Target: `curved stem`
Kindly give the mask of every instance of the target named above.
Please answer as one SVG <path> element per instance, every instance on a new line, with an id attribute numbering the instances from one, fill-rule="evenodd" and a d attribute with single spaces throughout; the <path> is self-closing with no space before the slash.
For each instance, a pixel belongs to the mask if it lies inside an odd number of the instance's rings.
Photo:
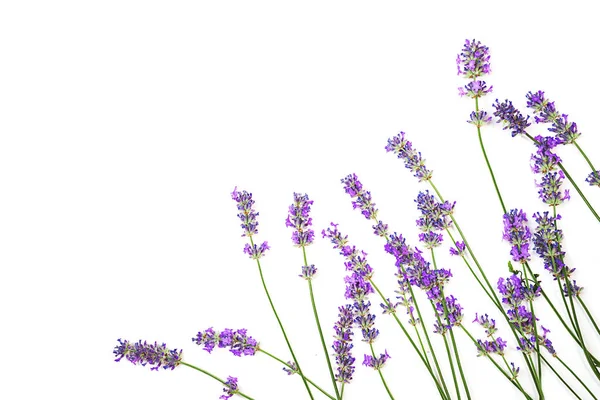
<path id="1" fill-rule="evenodd" d="M 332 400 L 336 400 L 336 398 L 325 391 L 311 380 L 307 377 L 304 377 L 307 381 L 309 383 L 318 390 L 326 396 Z M 284 365 L 284 366 L 289 367 L 288 363 L 268 352 L 260 348 L 258 348 L 258 352 L 259 351 L 279 362 Z"/>
<path id="2" fill-rule="evenodd" d="M 394 400 L 394 398 L 385 380 L 381 371 L 381 368 L 376 368 L 380 377 L 381 380 L 390 398 L 390 399 Z M 374 359 L 376 358 L 372 343 L 369 343 L 370 348 L 372 356 Z"/>
<path id="3" fill-rule="evenodd" d="M 188 367 L 196 370 L 203 373 L 208 376 L 209 376 L 218 381 L 225 386 L 226 382 L 226 381 L 198 367 L 188 363 L 182 361 L 179 363 Z M 253 398 L 239 391 L 237 391 L 234 393 L 249 400 L 254 400 Z"/>
<path id="4" fill-rule="evenodd" d="M 576 147 L 580 153 L 582 155 L 594 174 L 598 177 L 597 174 L 598 176 L 597 170 L 592 163 L 583 150 L 576 141 L 573 141 L 573 143 Z"/>

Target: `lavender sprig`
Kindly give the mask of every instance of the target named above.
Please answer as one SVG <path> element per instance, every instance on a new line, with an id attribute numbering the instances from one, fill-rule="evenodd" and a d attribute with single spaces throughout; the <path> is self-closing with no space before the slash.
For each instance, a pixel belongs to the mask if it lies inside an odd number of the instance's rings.
<path id="1" fill-rule="evenodd" d="M 212 327 L 202 331 L 198 332 L 197 336 L 191 340 L 200 346 L 204 345 L 203 349 L 209 353 L 213 351 L 215 347 L 222 348 L 229 348 L 229 351 L 236 356 L 254 356 L 259 349 L 258 342 L 253 338 L 247 334 L 247 329 L 242 329 L 234 330 L 227 328 L 220 332 L 215 331 Z"/>

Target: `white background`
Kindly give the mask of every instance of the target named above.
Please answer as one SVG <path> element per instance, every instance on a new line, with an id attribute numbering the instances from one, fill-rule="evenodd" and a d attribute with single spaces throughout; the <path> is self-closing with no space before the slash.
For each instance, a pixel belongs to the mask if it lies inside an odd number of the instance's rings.
<path id="1" fill-rule="evenodd" d="M 187 367 L 158 372 L 112 359 L 117 338 L 166 342 L 171 348 L 184 348 L 184 359 L 223 377 L 238 376 L 242 390 L 256 399 L 306 399 L 299 377 L 287 377 L 279 365 L 262 355 L 241 359 L 221 350 L 209 355 L 189 340 L 201 329 L 246 328 L 267 350 L 289 360 L 287 349 L 262 291 L 255 263 L 242 253 L 244 242 L 230 194 L 235 186 L 253 192 L 259 214 L 259 241 L 267 240 L 273 249 L 262 259 L 266 280 L 305 372 L 330 392 L 331 388 L 311 314 L 306 283 L 300 278 L 301 252 L 292 246 L 284 220 L 294 191 L 306 193 L 314 200 L 313 219 L 317 233 L 335 220 L 356 246 L 367 251 L 379 285 L 389 297 L 394 295 L 393 262 L 342 189 L 339 179 L 354 171 L 372 193 L 383 220 L 417 244 L 415 196 L 423 186 L 384 147 L 388 138 L 403 130 L 423 154 L 443 195 L 457 201 L 456 215 L 492 281 L 506 274 L 509 246 L 501 241 L 502 217 L 477 143 L 476 130 L 466 122 L 474 101 L 457 96 L 457 87 L 465 83 L 456 73 L 455 59 L 466 38 L 476 38 L 491 48 L 493 93 L 480 103 L 489 111 L 494 98 L 509 98 L 524 110 L 526 92 L 540 89 L 580 127 L 582 148 L 600 166 L 600 125 L 598 118 L 597 39 L 600 35 L 592 7 L 541 2 L 305 2 L 14 1 L 0 6 L 0 220 L 1 380 L 0 397 L 7 399 L 61 398 L 66 399 L 216 399 L 221 393 L 221 384 Z M 484 138 L 508 207 L 524 208 L 529 214 L 546 209 L 537 197 L 529 162 L 532 145 L 495 126 L 484 129 Z M 573 200 L 561 208 L 569 266 L 576 267 L 576 280 L 586 288 L 584 298 L 600 319 L 597 245 L 600 227 L 573 190 Z M 379 314 L 379 300 L 373 299 L 381 335 L 375 350 L 387 349 L 392 357 L 384 371 L 396 398 L 436 398 L 432 383 L 404 337 L 390 319 Z M 343 304 L 343 260 L 320 235 L 307 254 L 319 270 L 314 286 L 323 327 L 329 346 L 338 305 Z M 460 349 L 474 399 L 519 398 L 510 386 L 460 333 Z M 438 258 L 455 276 L 449 288 L 465 306 L 465 325 L 479 338 L 484 331 L 470 322 L 478 311 L 500 319 L 458 259 L 448 257 L 444 246 Z M 536 307 L 558 351 L 599 394 L 600 388 L 542 300 Z M 376 373 L 361 366 L 365 346 L 356 342 L 357 369 L 353 383 L 346 388 L 347 399 L 387 398 Z M 600 189 L 586 186 L 587 166 L 572 147 L 559 149 L 565 164 L 596 208 L 600 210 Z M 543 382 L 550 400 L 570 397 L 546 369 Z M 558 300 L 554 285 L 536 257 L 531 266 L 540 273 L 549 292 Z M 588 329 L 588 340 L 598 353 L 600 340 Z M 512 342 L 508 358 L 523 364 Z M 532 134 L 545 133 L 544 127 L 531 127 Z"/>

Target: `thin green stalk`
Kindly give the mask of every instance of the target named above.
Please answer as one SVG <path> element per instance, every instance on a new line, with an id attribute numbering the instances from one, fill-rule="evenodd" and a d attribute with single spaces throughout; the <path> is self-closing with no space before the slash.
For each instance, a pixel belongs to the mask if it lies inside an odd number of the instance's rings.
<path id="1" fill-rule="evenodd" d="M 591 391 L 587 386 L 571 368 L 559 357 L 555 355 L 554 359 L 555 358 L 563 365 L 564 369 L 565 367 L 575 378 L 586 390 L 593 398 L 597 400 L 597 398 Z"/>
<path id="2" fill-rule="evenodd" d="M 394 400 L 394 398 L 384 378 L 380 368 L 376 368 L 379 374 L 381 380 L 390 398 L 390 399 Z M 372 343 L 369 343 L 370 348 L 371 352 L 373 358 L 376 358 Z"/>
<path id="3" fill-rule="evenodd" d="M 443 393 L 443 389 L 433 371 L 430 364 L 428 359 L 427 359 L 425 350 L 416 326 L 414 326 L 415 330 L 417 333 L 420 344 L 423 349 L 423 353 L 420 352 L 416 344 L 413 339 L 409 334 L 403 324 L 399 319 L 395 313 L 392 313 L 393 318 L 394 318 L 420 358 L 424 364 L 431 376 L 434 381 L 442 399 L 450 400 L 450 397 L 446 397 L 446 394 Z M 369 278 L 369 281 L 375 290 L 379 295 L 383 301 L 387 303 L 387 300 L 383 294 L 373 280 Z"/>
<path id="4" fill-rule="evenodd" d="M 537 373 L 539 382 L 542 387 L 542 375 L 541 360 L 541 356 L 539 342 L 539 338 L 537 326 L 537 319 L 535 313 L 532 299 L 529 299 L 529 305 L 531 312 L 532 316 L 532 320 L 534 331 L 534 336 L 536 340 L 535 344 L 536 348 L 537 355 L 538 367 Z M 527 272 L 524 265 L 522 267 L 525 279 L 525 281 L 529 286 L 529 280 Z M 534 279 L 535 275 L 532 274 L 532 278 L 536 283 L 538 282 Z M 529 268 L 528 263 L 524 263 L 527 264 L 527 268 Z"/>
<path id="5" fill-rule="evenodd" d="M 330 376 L 336 395 L 336 399 L 341 399 L 336 382 L 333 371 L 326 344 L 324 338 L 315 302 L 312 284 L 312 279 L 307 280 L 309 286 L 310 298 L 313 312 L 318 330 L 320 339 L 322 345 L 328 368 Z M 305 246 L 303 244 L 302 248 L 304 263 L 305 266 L 309 266 L 308 265 Z"/>
<path id="6" fill-rule="evenodd" d="M 311 380 L 307 377 L 305 377 L 308 383 L 309 383 L 318 390 L 326 396 L 332 400 L 336 400 L 336 398 L 330 394 L 325 391 Z M 279 362 L 284 365 L 284 366 L 289 367 L 288 363 L 268 352 L 260 348 L 258 348 L 258 352 L 259 351 Z M 298 374 L 300 374 L 299 371 Z"/>
<path id="7" fill-rule="evenodd" d="M 576 141 L 571 142 L 574 144 L 586 161 L 594 174 L 598 177 L 598 173 L 596 172 L 597 170 L 592 163 L 583 150 Z"/>
<path id="8" fill-rule="evenodd" d="M 578 295 L 577 294 L 577 299 L 583 308 L 594 327 L 597 333 L 600 335 L 600 329 L 597 324 L 582 298 Z"/>
<path id="9" fill-rule="evenodd" d="M 571 392 L 575 396 L 579 399 L 581 400 L 581 398 L 570 386 L 562 377 L 542 355 L 542 359 L 544 362 L 550 369 L 555 375 Z"/>
<path id="10" fill-rule="evenodd" d="M 218 381 L 225 386 L 226 382 L 226 381 L 198 367 L 188 363 L 182 361 L 179 363 L 188 367 L 196 370 L 203 373 L 208 376 L 209 376 Z M 253 398 L 239 391 L 237 391 L 234 393 L 240 396 L 249 400 L 254 400 Z"/>
<path id="11" fill-rule="evenodd" d="M 462 366 L 456 343 L 456 342 L 452 328 L 450 326 L 449 331 L 457 365 L 466 394 L 468 399 L 471 399 L 470 392 L 466 380 Z M 448 310 L 447 303 L 443 288 L 441 290 L 442 303 L 444 311 L 445 317 L 448 318 Z M 434 250 L 435 249 L 431 248 L 431 254 L 434 270 L 437 270 L 437 264 Z"/>
<path id="12" fill-rule="evenodd" d="M 267 297 L 273 312 L 279 325 L 289 350 L 291 354 L 295 364 L 301 376 L 306 389 L 311 399 L 314 400 L 313 395 L 309 387 L 306 379 L 303 374 L 299 363 L 298 362 L 281 321 L 276 310 L 273 302 L 267 288 L 260 263 L 259 259 L 256 259 L 257 264 L 262 284 Z M 252 246 L 255 246 L 251 235 L 250 240 Z"/>

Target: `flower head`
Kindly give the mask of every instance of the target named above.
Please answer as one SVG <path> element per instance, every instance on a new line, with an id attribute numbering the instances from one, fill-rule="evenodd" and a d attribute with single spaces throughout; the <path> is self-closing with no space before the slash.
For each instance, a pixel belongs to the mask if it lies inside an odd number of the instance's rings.
<path id="1" fill-rule="evenodd" d="M 519 110 L 514 107 L 511 101 L 507 100 L 501 103 L 496 98 L 496 103 L 492 104 L 496 111 L 492 114 L 498 118 L 497 122 L 502 123 L 504 125 L 503 129 L 510 129 L 512 138 L 520 134 L 527 134 L 526 130 L 531 124 L 529 121 L 529 116 L 524 117 Z"/>
<path id="2" fill-rule="evenodd" d="M 134 364 L 139 364 L 143 366 L 152 365 L 151 370 L 157 370 L 161 367 L 164 369 L 170 369 L 172 370 L 180 364 L 182 360 L 182 351 L 176 349 L 172 350 L 168 349 L 164 343 L 160 345 L 156 342 L 150 343 L 140 341 L 133 343 L 126 340 L 118 339 L 119 344 L 115 347 L 113 352 L 117 362 L 124 358 Z"/>
<path id="3" fill-rule="evenodd" d="M 577 128 L 577 124 L 568 120 L 568 114 L 561 114 L 556 108 L 554 103 L 545 98 L 545 95 L 543 91 L 534 92 L 530 92 L 526 95 L 527 101 L 527 107 L 533 109 L 536 123 L 550 123 L 551 127 L 548 130 L 555 133 L 556 138 L 560 139 L 562 144 L 574 143 L 577 138 L 581 135 Z"/>
<path id="4" fill-rule="evenodd" d="M 294 193 L 294 203 L 289 208 L 289 214 L 286 220 L 286 226 L 294 228 L 294 231 L 292 235 L 292 240 L 295 245 L 299 247 L 307 246 L 313 243 L 314 239 L 314 231 L 309 228 L 312 224 L 312 220 L 309 215 L 313 201 L 308 199 L 308 195 L 304 194 Z"/>
<path id="5" fill-rule="evenodd" d="M 468 83 L 468 84 L 463 87 L 458 87 L 459 94 L 461 97 L 464 96 L 475 99 L 480 98 L 493 91 L 493 85 L 488 88 L 485 81 L 475 80 Z M 487 113 L 484 117 L 487 118 Z"/>
<path id="6" fill-rule="evenodd" d="M 253 259 L 257 260 L 264 256 L 267 250 L 271 249 L 270 248 L 267 241 L 266 241 L 261 244 L 262 245 L 252 244 L 245 244 L 244 251 L 251 259 Z"/>
<path id="7" fill-rule="evenodd" d="M 476 126 L 476 127 L 480 127 L 488 123 L 492 120 L 492 117 L 488 115 L 486 111 L 485 111 L 479 110 L 481 111 L 475 111 L 471 112 L 470 117 L 470 118 L 467 122 L 472 124 Z"/>
<path id="8" fill-rule="evenodd" d="M 255 202 L 252 198 L 252 194 L 245 191 L 238 191 L 236 186 L 231 194 L 233 200 L 237 202 L 238 216 L 242 222 L 241 226 L 244 231 L 245 232 L 241 235 L 250 237 L 258 232 L 257 228 L 258 224 L 256 217 L 260 214 L 254 210 L 253 206 Z"/>
<path id="9" fill-rule="evenodd" d="M 340 180 L 344 186 L 345 192 L 349 194 L 351 198 L 353 198 L 352 204 L 354 209 L 359 208 L 366 219 L 376 219 L 378 209 L 374 208 L 376 203 L 372 202 L 371 192 L 363 190 L 362 185 L 355 173 L 351 174 Z"/>
<path id="10" fill-rule="evenodd" d="M 230 375 L 224 384 L 223 392 L 226 392 L 218 398 L 222 400 L 227 400 L 233 396 L 235 394 L 239 392 L 237 383 L 238 379 L 234 377 L 231 376 Z"/>
<path id="11" fill-rule="evenodd" d="M 594 171 L 590 173 L 586 179 L 586 182 L 591 186 L 596 186 L 600 187 L 600 170 L 596 171 Z"/>
<path id="12" fill-rule="evenodd" d="M 523 263 L 530 259 L 529 248 L 529 242 L 531 238 L 531 234 L 526 222 L 528 221 L 526 215 L 522 210 L 513 209 L 506 213 L 503 218 L 504 222 L 504 231 L 503 238 L 512 244 L 511 253 L 513 260 Z"/>
<path id="13" fill-rule="evenodd" d="M 392 152 L 397 155 L 397 157 L 404 160 L 405 166 L 408 169 L 421 181 L 429 181 L 432 177 L 432 171 L 427 169 L 425 165 L 425 160 L 421 158 L 421 153 L 412 148 L 412 143 L 405 139 L 405 132 L 401 132 L 394 137 L 388 139 L 388 143 L 385 148 L 387 152 Z"/>
<path id="14" fill-rule="evenodd" d="M 363 365 L 370 367 L 376 370 L 377 370 L 381 369 L 389 358 L 391 358 L 387 352 L 387 350 L 384 351 L 386 352 L 382 354 L 381 353 L 379 357 L 375 357 L 370 355 L 365 354 L 364 357 Z"/>
<path id="15" fill-rule="evenodd" d="M 227 328 L 220 332 L 216 332 L 212 327 L 204 331 L 198 332 L 197 336 L 191 340 L 198 345 L 204 345 L 203 349 L 210 353 L 212 352 L 215 347 L 224 348 L 229 348 L 229 351 L 236 356 L 241 356 L 254 355 L 258 350 L 259 346 L 257 341 L 247 334 L 247 330 L 245 329 L 232 330 Z"/>
<path id="16" fill-rule="evenodd" d="M 338 307 L 339 317 L 334 326 L 335 335 L 334 336 L 335 340 L 332 346 L 335 356 L 337 366 L 337 370 L 335 377 L 338 382 L 350 383 L 351 379 L 355 369 L 354 365 L 355 359 L 351 353 L 353 347 L 352 340 L 353 333 L 352 328 L 354 322 L 353 311 L 353 306 L 349 304 L 347 305 Z"/>
<path id="17" fill-rule="evenodd" d="M 489 49 L 487 46 L 482 45 L 480 41 L 472 40 L 466 40 L 461 52 L 457 57 L 457 61 L 458 75 L 463 75 L 467 78 L 472 79 L 487 74 L 491 71 L 489 62 L 490 58 Z"/>
<path id="18" fill-rule="evenodd" d="M 464 254 L 466 247 L 465 243 L 460 241 L 458 241 L 454 243 L 456 247 L 450 247 L 450 254 L 453 255 L 460 256 L 464 255 Z"/>

